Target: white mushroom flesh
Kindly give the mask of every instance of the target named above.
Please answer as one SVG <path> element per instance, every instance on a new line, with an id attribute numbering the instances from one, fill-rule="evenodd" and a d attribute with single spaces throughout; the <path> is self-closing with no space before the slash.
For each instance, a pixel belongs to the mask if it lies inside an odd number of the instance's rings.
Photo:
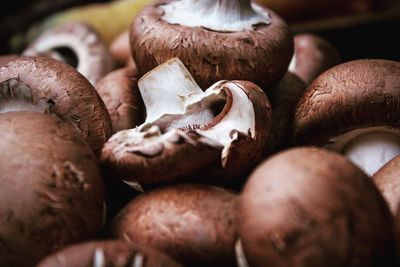
<path id="1" fill-rule="evenodd" d="M 235 244 L 235 250 L 236 260 L 238 267 L 249 267 L 249 265 L 245 256 L 242 245 L 241 240 L 237 240 Z"/>

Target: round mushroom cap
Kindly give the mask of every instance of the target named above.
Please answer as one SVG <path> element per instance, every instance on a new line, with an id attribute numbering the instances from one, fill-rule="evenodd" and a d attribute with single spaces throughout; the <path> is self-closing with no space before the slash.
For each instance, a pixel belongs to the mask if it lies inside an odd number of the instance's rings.
<path id="1" fill-rule="evenodd" d="M 132 57 L 130 47 L 129 34 L 129 30 L 126 30 L 116 37 L 112 42 L 109 47 L 110 53 L 116 64 L 120 66 L 125 66 L 129 60 L 131 60 Z"/>
<path id="2" fill-rule="evenodd" d="M 96 235 L 102 226 L 103 216 L 103 187 L 96 159 L 93 153 L 73 126 L 53 116 L 32 112 L 9 112 L 0 115 L 0 127 L 2 131 L 2 137 L 0 141 L 0 167 L 0 266 L 32 266 L 43 257 L 68 244 L 92 238 Z"/>
<path id="3" fill-rule="evenodd" d="M 306 144 L 321 145 L 328 144 L 334 137 L 352 130 L 369 127 L 382 126 L 400 128 L 400 110 L 398 106 L 400 98 L 400 62 L 378 59 L 373 60 L 356 60 L 333 67 L 316 78 L 303 95 L 296 109 L 294 121 L 294 134 L 298 142 Z"/>
<path id="4" fill-rule="evenodd" d="M 186 266 L 233 266 L 235 258 L 234 253 L 234 245 L 236 238 L 235 209 L 236 195 L 221 188 L 202 185 L 187 184 L 165 187 L 144 193 L 129 203 L 117 216 L 111 226 L 113 236 L 135 243 L 149 246 L 168 254 Z"/>
<path id="5" fill-rule="evenodd" d="M 10 54 L 8 55 L 1 55 L 0 58 L 0 68 L 7 64 L 9 62 L 18 58 L 19 57 L 18 55 Z"/>
<path id="6" fill-rule="evenodd" d="M 262 8 L 270 15 L 271 24 L 265 24 L 253 25 L 253 30 L 245 30 L 234 32 L 221 32 L 200 27 L 190 27 L 178 24 L 171 24 L 162 19 L 164 12 L 160 6 L 170 3 L 172 0 L 164 0 L 144 8 L 133 20 L 130 30 L 131 49 L 134 60 L 137 64 L 140 77 L 157 66 L 174 57 L 178 57 L 182 61 L 201 88 L 207 88 L 216 82 L 222 80 L 245 80 L 253 82 L 265 90 L 277 84 L 283 77 L 286 72 L 294 50 L 293 37 L 287 24 L 271 10 Z"/>
<path id="7" fill-rule="evenodd" d="M 278 267 L 289 266 L 326 267 L 385 266 L 393 260 L 393 218 L 383 198 L 371 180 L 359 169 L 340 155 L 317 148 L 304 147 L 287 150 L 276 155 L 263 162 L 251 175 L 238 201 L 238 228 L 245 256 L 251 267 L 273 266 Z"/>
<path id="8" fill-rule="evenodd" d="M 126 243 L 128 242 L 112 240 L 114 241 L 93 241 L 67 247 L 56 253 L 47 257 L 40 262 L 37 267 L 101 267 L 105 266 L 110 267 L 123 267 L 130 266 L 134 267 L 138 266 L 143 267 L 181 267 L 181 265 L 166 255 L 155 250 L 142 246 Z"/>
<path id="9" fill-rule="evenodd" d="M 31 106 L 41 107 L 39 110 L 44 113 L 51 113 L 55 114 L 63 120 L 72 123 L 96 154 L 98 156 L 104 143 L 112 135 L 112 128 L 110 118 L 106 108 L 104 104 L 94 88 L 85 78 L 72 67 L 64 63 L 53 59 L 41 57 L 36 58 L 28 57 L 23 57 L 10 62 L 0 70 L 0 112 L 4 112 L 10 109 L 13 104 L 11 100 L 15 101 L 17 99 Z M 8 108 L 3 108 L 6 104 Z"/>

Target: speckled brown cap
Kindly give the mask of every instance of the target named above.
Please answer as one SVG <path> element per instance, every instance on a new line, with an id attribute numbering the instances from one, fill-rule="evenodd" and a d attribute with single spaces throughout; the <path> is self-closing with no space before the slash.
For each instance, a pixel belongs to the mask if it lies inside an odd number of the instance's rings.
<path id="1" fill-rule="evenodd" d="M 206 88 L 221 80 L 246 80 L 251 81 L 267 91 L 282 79 L 286 71 L 293 53 L 293 38 L 289 28 L 285 22 L 272 11 L 265 9 L 271 18 L 271 24 L 267 25 L 263 24 L 254 25 L 252 30 L 245 30 L 234 32 L 223 32 L 207 29 L 203 27 L 190 27 L 178 24 L 170 24 L 162 19 L 164 12 L 160 6 L 174 1 L 164 0 L 145 8 L 135 17 L 130 30 L 131 49 L 133 57 L 138 66 L 140 77 L 160 64 L 174 57 L 180 58 L 201 88 Z"/>
<path id="2" fill-rule="evenodd" d="M 119 267 L 181 267 L 181 265 L 168 256 L 152 249 L 142 246 L 132 244 L 122 241 L 113 241 L 95 241 L 69 246 L 54 254 L 47 257 L 38 264 L 37 267 Z"/>
<path id="3" fill-rule="evenodd" d="M 260 165 L 251 175 L 239 199 L 238 214 L 239 232 L 246 258 L 251 267 L 266 267 L 264 266 L 284 267 L 288 266 L 295 267 L 305 266 L 310 267 L 377 267 L 387 266 L 393 259 L 393 218 L 384 200 L 370 178 L 354 165 L 338 154 L 317 148 L 304 147 L 287 150 L 271 157 Z"/>
<path id="4" fill-rule="evenodd" d="M 121 211 L 112 224 L 112 231 L 114 236 L 135 243 L 147 245 L 169 254 L 187 266 L 234 266 L 234 244 L 236 237 L 235 211 L 236 195 L 221 188 L 188 184 L 161 188 L 143 194 L 132 201 Z"/>
<path id="5" fill-rule="evenodd" d="M 103 187 L 96 159 L 93 153 L 74 127 L 53 116 L 32 112 L 9 112 L 0 115 L 0 127 L 2 131 L 0 142 L 0 203 L 0 266 L 17 267 L 33 266 L 38 260 L 68 244 L 92 238 L 97 234 L 101 227 L 103 218 Z"/>
<path id="6" fill-rule="evenodd" d="M 323 73 L 310 85 L 302 97 L 297 107 L 294 122 L 294 135 L 300 143 L 319 145 L 324 145 L 336 136 L 351 130 L 375 126 L 383 126 L 400 128 L 400 111 L 399 107 L 400 97 L 400 62 L 376 59 L 378 60 L 356 60 L 339 65 Z"/>
<path id="7" fill-rule="evenodd" d="M 18 58 L 19 57 L 18 55 L 10 54 L 8 55 L 1 55 L 0 58 L 0 67 L 4 66 L 5 65 L 9 62 Z"/>
<path id="8" fill-rule="evenodd" d="M 63 120 L 72 123 L 79 131 L 81 135 L 88 143 L 97 156 L 98 155 L 104 143 L 112 133 L 112 129 L 109 115 L 104 104 L 94 88 L 87 80 L 72 67 L 66 64 L 56 60 L 48 58 L 38 58 L 24 57 L 10 62 L 0 70 L 0 110 L 10 100 L 17 98 L 32 106 L 40 106 L 45 107 L 39 112 L 43 112 L 55 114 Z"/>

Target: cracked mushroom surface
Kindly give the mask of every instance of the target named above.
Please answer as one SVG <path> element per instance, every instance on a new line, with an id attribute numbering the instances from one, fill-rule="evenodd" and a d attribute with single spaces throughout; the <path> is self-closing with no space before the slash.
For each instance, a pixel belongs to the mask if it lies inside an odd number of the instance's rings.
<path id="1" fill-rule="evenodd" d="M 245 81 L 220 81 L 203 92 L 193 79 L 181 61 L 175 58 L 170 60 L 148 73 L 139 80 L 138 84 L 146 109 L 147 116 L 145 122 L 137 128 L 118 132 L 111 137 L 103 147 L 101 161 L 107 167 L 128 183 L 134 182 L 142 185 L 171 182 L 203 171 L 210 181 L 222 183 L 233 180 L 251 168 L 260 161 L 268 143 L 269 132 L 271 125 L 271 108 L 267 97 L 263 91 L 253 83 Z"/>
<path id="2" fill-rule="evenodd" d="M 235 212 L 237 197 L 234 193 L 221 188 L 211 186 L 190 184 L 181 184 L 173 186 L 164 187 L 144 193 L 131 201 L 117 216 L 111 224 L 111 229 L 113 236 L 135 244 L 147 245 L 170 255 L 176 260 L 187 266 L 195 267 L 199 266 L 228 267 L 235 266 L 234 245 L 237 238 Z"/>
<path id="3" fill-rule="evenodd" d="M 172 0 L 167 1 L 160 1 L 143 9 L 135 18 L 130 29 L 131 50 L 134 59 L 138 66 L 140 76 L 173 57 L 179 57 L 187 67 L 201 88 L 206 88 L 221 80 L 247 80 L 253 82 L 265 90 L 275 85 L 283 78 L 293 54 L 293 38 L 290 30 L 286 23 L 271 10 L 252 4 L 250 0 L 205 0 L 201 1 L 191 0 Z"/>
<path id="4" fill-rule="evenodd" d="M 41 35 L 35 40 L 23 51 L 23 55 L 28 56 L 44 56 L 53 58 L 65 62 L 78 70 L 81 74 L 87 78 L 93 86 L 103 77 L 112 70 L 113 66 L 112 59 L 107 46 L 95 30 L 89 25 L 85 23 L 77 22 L 75 23 L 66 23 L 54 28 L 49 29 Z"/>
<path id="5" fill-rule="evenodd" d="M 17 267 L 33 266 L 38 260 L 68 244 L 74 243 L 94 237 L 101 229 L 103 217 L 103 186 L 96 158 L 93 153 L 74 127 L 54 116 L 32 112 L 25 112 L 0 113 L 0 126 L 2 130 L 2 137 L 0 141 L 0 199 L 0 266 Z"/>
<path id="6" fill-rule="evenodd" d="M 382 166 L 391 159 L 400 154 L 400 111 L 399 107 L 400 99 L 400 62 L 379 59 L 367 60 L 362 59 L 348 62 L 334 67 L 320 75 L 308 88 L 303 95 L 296 109 L 294 123 L 294 134 L 297 142 L 301 144 L 316 145 L 344 154 L 371 176 Z"/>
<path id="7" fill-rule="evenodd" d="M 72 123 L 96 154 L 99 155 L 104 142 L 112 135 L 112 128 L 108 112 L 97 92 L 89 82 L 71 66 L 56 60 L 42 57 L 40 58 L 24 57 L 12 61 L 0 69 L 0 113 L 23 110 L 29 110 L 38 112 L 55 114 L 63 120 Z"/>
<path id="8" fill-rule="evenodd" d="M 392 266 L 393 256 L 393 218 L 383 198 L 370 178 L 353 164 L 342 156 L 319 148 L 302 147 L 288 150 L 271 157 L 262 163 L 251 175 L 239 198 L 238 213 L 238 228 L 245 257 L 250 267 L 264 267 L 268 266 L 281 267 L 287 266 L 296 267 L 304 266 L 313 267 L 375 267 Z"/>
<path id="9" fill-rule="evenodd" d="M 111 241 L 95 241 L 69 246 L 54 254 L 47 257 L 40 262 L 36 267 L 128 267 L 183 267 L 168 256 L 162 253 L 144 246 L 135 245 L 122 241 L 113 240 Z"/>

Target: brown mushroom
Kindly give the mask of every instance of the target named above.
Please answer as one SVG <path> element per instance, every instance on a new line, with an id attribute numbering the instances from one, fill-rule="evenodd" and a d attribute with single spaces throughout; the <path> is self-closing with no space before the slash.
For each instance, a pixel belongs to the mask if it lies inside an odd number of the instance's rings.
<path id="1" fill-rule="evenodd" d="M 23 53 L 23 55 L 30 56 L 47 56 L 67 63 L 75 68 L 94 85 L 113 68 L 112 58 L 109 53 L 107 46 L 95 30 L 88 24 L 80 22 L 70 23 L 59 25 L 57 28 L 51 28 L 38 37 Z"/>
<path id="2" fill-rule="evenodd" d="M 0 115 L 0 127 L 2 131 L 0 142 L 0 203 L 0 266 L 17 267 L 33 266 L 38 260 L 68 244 L 92 238 L 96 235 L 102 226 L 103 215 L 103 187 L 96 159 L 88 146 L 73 126 L 53 116 L 32 112 L 9 112 Z"/>
<path id="3" fill-rule="evenodd" d="M 235 209 L 236 195 L 221 188 L 197 185 L 181 185 L 165 187 L 144 193 L 129 203 L 117 216 L 112 224 L 112 231 L 114 236 L 134 243 L 146 245 L 153 247 L 170 255 L 186 266 L 213 266 L 226 267 L 234 265 L 234 245 L 236 238 Z"/>
<path id="4" fill-rule="evenodd" d="M 187 67 L 201 88 L 206 88 L 221 80 L 245 80 L 253 82 L 265 90 L 275 85 L 283 78 L 293 54 L 293 39 L 289 27 L 273 11 L 256 5 L 252 5 L 250 0 L 222 0 L 218 1 L 210 0 L 197 1 L 193 0 L 182 1 L 170 0 L 164 0 L 143 9 L 135 18 L 130 28 L 131 51 L 141 76 L 171 58 L 178 57 Z"/>
<path id="5" fill-rule="evenodd" d="M 0 58 L 0 68 L 7 64 L 9 62 L 13 60 L 18 58 L 20 56 L 11 54 L 9 55 L 1 55 Z"/>
<path id="6" fill-rule="evenodd" d="M 122 241 L 93 241 L 84 243 L 67 247 L 56 253 L 47 257 L 40 262 L 36 267 L 120 267 L 124 267 L 128 266 L 133 267 L 181 267 L 181 265 L 166 255 L 155 250 L 142 246 L 132 244 Z"/>
<path id="7" fill-rule="evenodd" d="M 238 213 L 238 226 L 243 250 L 249 266 L 254 267 L 272 266 L 277 267 L 289 266 L 294 267 L 306 266 L 311 267 L 383 267 L 393 263 L 393 218 L 383 198 L 371 180 L 358 168 L 340 155 L 317 148 L 302 147 L 288 150 L 271 157 L 260 165 L 252 174 L 239 198 Z"/>
<path id="8" fill-rule="evenodd" d="M 303 95 L 297 107 L 294 122 L 294 133 L 298 143 L 323 146 L 328 149 L 342 153 L 348 157 L 370 175 L 374 174 L 385 163 L 400 153 L 400 111 L 399 107 L 400 95 L 400 62 L 385 60 L 355 60 L 337 66 L 323 73 L 311 84 Z"/>
<path id="9" fill-rule="evenodd" d="M 123 32 L 114 39 L 110 45 L 109 49 L 112 57 L 117 65 L 122 67 L 126 65 L 128 61 L 132 58 L 130 47 L 129 35 L 129 31 L 128 30 Z"/>
<path id="10" fill-rule="evenodd" d="M 118 132 L 109 139 L 103 148 L 101 157 L 102 163 L 127 182 L 135 182 L 144 185 L 171 182 L 204 171 L 207 175 L 199 175 L 202 180 L 205 176 L 213 184 L 229 184 L 257 164 L 262 158 L 268 143 L 268 138 L 271 121 L 271 111 L 268 99 L 264 92 L 253 83 L 245 81 L 220 81 L 203 92 L 195 82 L 186 68 L 178 59 L 171 59 L 145 75 L 139 80 L 138 84 L 146 109 L 147 114 L 146 121 L 137 128 Z"/>
<path id="11" fill-rule="evenodd" d="M 112 133 L 110 119 L 107 111 L 96 91 L 87 80 L 72 67 L 66 64 L 56 60 L 48 58 L 37 58 L 25 57 L 11 61 L 7 65 L 0 69 L 0 113 L 18 110 L 30 110 L 45 113 L 50 113 L 55 114 L 64 120 L 73 124 L 78 129 L 82 136 L 88 143 L 97 156 L 98 155 L 104 143 Z"/>

